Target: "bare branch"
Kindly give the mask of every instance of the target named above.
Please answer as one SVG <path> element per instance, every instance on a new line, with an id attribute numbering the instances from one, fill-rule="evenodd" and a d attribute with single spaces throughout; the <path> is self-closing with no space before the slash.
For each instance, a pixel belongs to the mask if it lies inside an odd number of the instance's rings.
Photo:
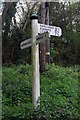
<path id="1" fill-rule="evenodd" d="M 30 10 L 28 11 L 28 15 L 27 15 L 25 23 L 23 27 L 23 32 L 25 30 L 29 19 L 30 15 L 35 7 L 38 3 L 37 1 L 35 4 L 34 2 L 34 4 Z"/>

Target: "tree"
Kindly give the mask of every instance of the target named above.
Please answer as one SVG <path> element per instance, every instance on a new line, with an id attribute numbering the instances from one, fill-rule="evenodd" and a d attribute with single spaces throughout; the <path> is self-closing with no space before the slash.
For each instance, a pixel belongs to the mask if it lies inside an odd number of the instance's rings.
<path id="1" fill-rule="evenodd" d="M 67 5 L 66 3 L 64 4 L 56 2 L 53 2 L 51 3 L 49 8 L 50 10 L 49 14 L 50 12 L 50 25 L 57 26 L 61 27 L 61 28 L 63 32 L 62 36 L 59 38 L 55 37 L 51 37 L 51 58 L 52 62 L 54 62 L 58 64 L 66 66 L 69 65 L 79 64 L 80 58 L 79 51 L 80 53 L 80 45 L 79 41 L 80 31 L 80 15 L 79 17 L 80 9 L 80 2 L 78 2 L 71 4 L 70 1 Z M 23 51 L 20 50 L 20 45 L 21 41 L 22 41 L 30 37 L 31 37 L 31 22 L 29 18 L 33 10 L 34 12 L 36 8 L 38 10 L 40 4 L 38 4 L 35 2 L 31 4 L 25 3 L 21 3 L 21 1 L 19 2 L 12 2 L 14 3 L 5 2 L 3 3 L 2 26 L 2 31 L 3 49 L 3 63 L 10 63 L 8 64 L 16 63 L 14 64 L 21 63 L 27 63 L 25 62 L 31 63 L 31 50 L 30 48 Z M 17 16 L 19 20 L 19 22 L 18 23 L 16 17 Z M 13 9 L 10 9 L 11 8 Z"/>
<path id="2" fill-rule="evenodd" d="M 31 37 L 31 24 L 30 26 L 31 22 L 30 19 L 29 19 L 32 12 L 35 8 L 37 4 L 38 3 L 34 2 L 32 4 L 25 2 L 27 3 L 15 2 L 4 2 L 3 5 L 3 11 L 2 16 L 3 22 L 2 27 L 3 35 L 2 33 L 3 43 L 3 63 L 11 64 L 16 63 L 22 62 L 21 63 L 24 61 L 24 63 L 29 61 L 31 61 L 27 59 L 31 59 L 30 56 L 30 49 L 24 51 L 24 54 L 20 49 L 20 42 L 28 38 L 29 37 Z M 19 22 L 17 22 L 17 17 L 19 20 Z M 26 53 L 26 58 L 25 56 Z M 23 56 L 23 61 L 22 59 Z"/>
<path id="3" fill-rule="evenodd" d="M 46 46 L 45 42 L 46 41 L 40 43 L 40 71 L 43 72 L 45 71 L 46 59 Z M 45 24 L 45 2 L 43 2 L 41 3 L 40 14 L 40 23 Z"/>
<path id="4" fill-rule="evenodd" d="M 65 66 L 70 65 L 80 64 L 79 63 L 79 45 L 78 47 L 79 43 L 79 27 L 78 30 L 77 29 L 77 25 L 78 23 L 78 27 L 80 23 L 79 22 L 79 15 L 80 9 L 79 5 L 80 7 L 80 2 L 75 3 L 71 4 L 70 1 L 68 4 L 64 3 L 66 4 L 59 3 L 61 4 L 57 3 L 54 3 L 50 5 L 50 22 L 53 26 L 54 25 L 61 27 L 61 28 L 63 32 L 62 36 L 59 38 L 53 37 L 51 40 L 51 45 L 54 47 L 51 47 L 51 54 L 53 55 L 51 55 L 53 59 L 52 62 L 56 62 L 57 63 Z M 77 20 L 78 22 L 76 22 Z"/>
<path id="5" fill-rule="evenodd" d="M 8 47 L 9 49 L 9 44 L 10 36 L 9 38 L 10 34 L 12 25 L 12 17 L 15 21 L 16 6 L 17 3 L 15 2 L 11 3 L 13 2 L 4 2 L 3 4 L 4 6 L 2 16 L 2 38 L 3 42 L 2 40 L 3 44 L 3 48 L 2 46 L 3 50 L 3 61 L 6 61 L 4 59 L 8 58 L 6 57 L 11 57 L 9 56 L 8 56 L 10 48 L 9 50 Z M 13 47 L 12 50 L 13 52 Z"/>

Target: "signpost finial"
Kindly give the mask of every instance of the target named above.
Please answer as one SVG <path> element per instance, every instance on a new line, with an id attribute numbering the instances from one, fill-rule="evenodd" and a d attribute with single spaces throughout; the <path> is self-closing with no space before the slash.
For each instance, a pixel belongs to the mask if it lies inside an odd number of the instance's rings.
<path id="1" fill-rule="evenodd" d="M 31 20 L 36 19 L 38 19 L 38 15 L 35 13 L 33 13 L 30 18 Z"/>

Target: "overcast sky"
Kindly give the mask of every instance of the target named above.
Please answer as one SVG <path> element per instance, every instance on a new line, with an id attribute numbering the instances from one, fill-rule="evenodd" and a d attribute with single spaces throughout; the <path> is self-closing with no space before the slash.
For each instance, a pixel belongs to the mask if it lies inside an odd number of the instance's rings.
<path id="1" fill-rule="evenodd" d="M 69 1 L 74 1 L 75 2 L 80 0 L 71 0 Z"/>
<path id="2" fill-rule="evenodd" d="M 0 0 L 0 2 L 5 2 L 6 1 L 7 2 L 11 2 L 18 1 L 20 0 Z M 68 1 L 75 2 L 80 1 L 80 0 L 60 0 L 63 1 Z M 44 0 L 31 0 L 33 1 L 42 1 Z M 58 0 L 49 0 L 50 1 L 54 1 L 52 2 L 56 1 L 60 1 Z M 27 2 L 32 1 L 30 0 L 26 0 L 24 1 L 29 1 Z M 45 0 L 47 1 L 49 1 L 47 0 Z"/>

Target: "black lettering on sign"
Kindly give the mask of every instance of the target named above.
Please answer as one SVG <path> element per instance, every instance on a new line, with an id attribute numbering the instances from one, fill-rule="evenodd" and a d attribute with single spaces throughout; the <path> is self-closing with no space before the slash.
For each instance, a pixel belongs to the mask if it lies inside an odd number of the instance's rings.
<path id="1" fill-rule="evenodd" d="M 41 36 L 37 38 L 37 40 L 42 39 L 43 39 L 43 36 Z"/>
<path id="2" fill-rule="evenodd" d="M 59 30 L 56 26 L 55 31 L 55 35 L 59 36 Z"/>

